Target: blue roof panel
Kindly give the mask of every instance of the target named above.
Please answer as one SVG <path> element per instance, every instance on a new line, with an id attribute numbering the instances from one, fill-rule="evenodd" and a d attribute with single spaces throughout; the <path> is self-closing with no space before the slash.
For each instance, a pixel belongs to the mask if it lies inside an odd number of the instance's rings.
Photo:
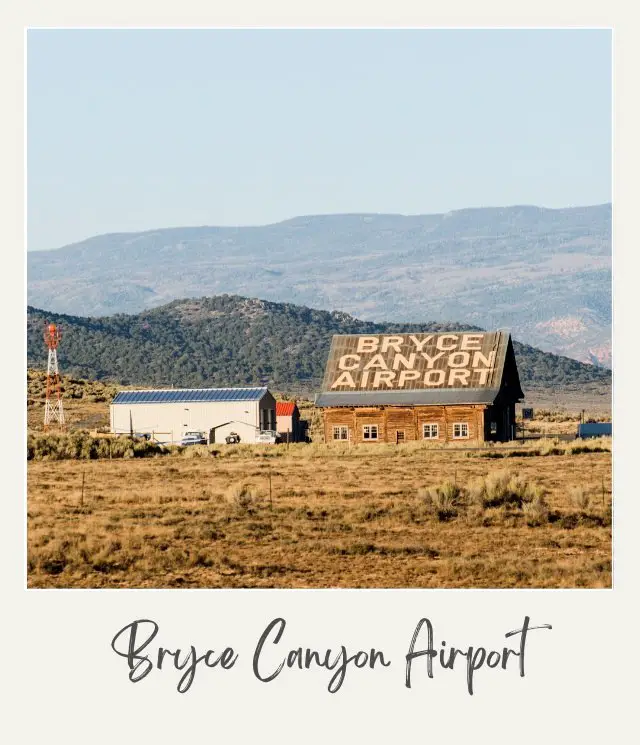
<path id="1" fill-rule="evenodd" d="M 115 404 L 167 403 L 211 402 L 256 401 L 261 399 L 267 391 L 266 387 L 258 388 L 219 388 L 150 390 L 124 391 L 118 392 L 111 403 Z"/>

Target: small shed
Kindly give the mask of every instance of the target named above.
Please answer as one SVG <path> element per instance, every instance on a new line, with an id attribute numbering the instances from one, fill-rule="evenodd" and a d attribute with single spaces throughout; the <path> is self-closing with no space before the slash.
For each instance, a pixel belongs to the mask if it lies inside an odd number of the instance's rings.
<path id="1" fill-rule="evenodd" d="M 577 438 L 591 438 L 607 436 L 612 436 L 612 422 L 588 422 L 586 423 L 582 423 L 578 425 Z"/>
<path id="2" fill-rule="evenodd" d="M 290 442 L 298 442 L 303 440 L 303 433 L 300 420 L 300 413 L 296 403 L 293 401 L 276 401 L 276 421 L 278 434 L 283 441 Z"/>

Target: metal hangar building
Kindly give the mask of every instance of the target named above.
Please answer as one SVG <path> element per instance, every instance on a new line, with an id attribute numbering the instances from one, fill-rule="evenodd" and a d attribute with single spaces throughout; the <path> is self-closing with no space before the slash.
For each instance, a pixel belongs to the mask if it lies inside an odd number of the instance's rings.
<path id="1" fill-rule="evenodd" d="M 186 432 L 202 432 L 210 443 L 225 443 L 225 437 L 233 432 L 238 434 L 242 443 L 259 443 L 261 434 L 276 431 L 275 399 L 266 387 L 253 388 L 220 388 L 145 390 L 121 391 L 114 398 L 110 406 L 110 417 L 111 431 L 117 435 L 131 432 L 149 434 L 158 442 L 166 444 L 180 442 Z"/>

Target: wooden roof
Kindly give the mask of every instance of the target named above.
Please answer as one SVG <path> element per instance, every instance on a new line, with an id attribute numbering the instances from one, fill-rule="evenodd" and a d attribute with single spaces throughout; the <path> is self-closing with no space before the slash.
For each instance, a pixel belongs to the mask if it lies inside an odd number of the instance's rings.
<path id="1" fill-rule="evenodd" d="M 415 334 L 337 335 L 333 337 L 321 392 L 315 401 L 318 406 L 405 405 L 493 403 L 501 394 L 513 401 L 523 398 L 510 334 L 506 331 L 478 332 L 465 331 Z"/>

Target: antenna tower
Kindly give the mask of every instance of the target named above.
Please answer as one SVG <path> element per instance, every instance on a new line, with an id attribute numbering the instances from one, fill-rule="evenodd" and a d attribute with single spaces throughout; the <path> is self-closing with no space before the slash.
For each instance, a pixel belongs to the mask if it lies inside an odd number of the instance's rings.
<path id="1" fill-rule="evenodd" d="M 47 429 L 51 423 L 57 422 L 60 428 L 64 428 L 65 423 L 57 358 L 57 348 L 62 336 L 60 328 L 52 323 L 45 328 L 44 337 L 45 343 L 48 348 L 48 356 L 47 379 L 45 408 L 44 419 L 44 428 Z"/>

